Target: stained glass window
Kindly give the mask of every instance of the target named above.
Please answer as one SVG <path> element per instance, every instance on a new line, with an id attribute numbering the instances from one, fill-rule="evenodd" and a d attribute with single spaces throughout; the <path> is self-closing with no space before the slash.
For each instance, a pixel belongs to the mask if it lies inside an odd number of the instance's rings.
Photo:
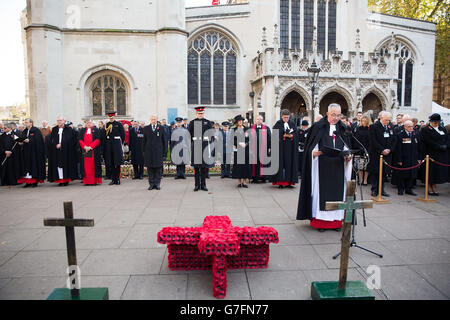
<path id="1" fill-rule="evenodd" d="M 291 5 L 292 10 L 291 15 L 291 23 L 292 27 L 291 36 L 291 47 L 294 49 L 299 49 L 300 47 L 300 0 L 292 0 Z"/>
<path id="2" fill-rule="evenodd" d="M 325 53 L 326 31 L 326 4 L 325 0 L 318 0 L 318 25 L 317 29 L 318 43 L 318 52 L 322 53 L 323 56 Z"/>
<path id="3" fill-rule="evenodd" d="M 92 107 L 92 116 L 101 116 L 106 114 L 111 111 L 117 111 L 117 115 L 125 116 L 127 113 L 127 88 L 124 82 L 119 78 L 113 75 L 105 75 L 97 78 L 93 81 L 94 85 L 91 87 Z"/>
<path id="4" fill-rule="evenodd" d="M 224 58 L 222 54 L 217 52 L 214 56 L 214 104 L 216 104 L 220 105 L 224 103 L 224 99 L 223 95 L 224 91 Z"/>
<path id="5" fill-rule="evenodd" d="M 227 104 L 235 104 L 236 102 L 236 56 L 233 54 L 235 53 L 231 53 L 227 55 L 226 60 L 226 75 L 227 81 L 226 79 Z"/>
<path id="6" fill-rule="evenodd" d="M 405 78 L 405 82 L 404 80 L 405 86 L 405 101 L 404 105 L 407 106 L 411 106 L 412 104 L 412 90 L 413 70 L 413 64 L 411 60 L 410 60 L 406 62 Z"/>
<path id="7" fill-rule="evenodd" d="M 284 51 L 285 55 L 287 54 L 287 50 L 289 47 L 289 0 L 280 0 L 280 47 L 285 50 Z"/>
<path id="8" fill-rule="evenodd" d="M 191 104 L 197 104 L 198 102 L 198 54 L 194 52 L 190 52 L 188 56 L 188 103 Z M 196 40 L 197 44 L 198 46 L 198 40 L 197 42 Z"/>
<path id="9" fill-rule="evenodd" d="M 397 84 L 397 99 L 400 107 L 410 107 L 412 104 L 413 87 L 414 65 L 415 57 L 413 51 L 404 43 L 396 39 L 393 46 L 394 50 L 393 54 L 397 55 L 399 60 L 398 65 L 398 77 L 399 81 Z M 391 43 L 387 43 L 378 50 L 385 55 L 391 50 Z"/>
<path id="10" fill-rule="evenodd" d="M 201 82 L 200 80 L 201 86 L 201 104 L 211 104 L 211 57 L 208 52 L 206 52 L 201 55 L 200 61 L 201 59 Z"/>
<path id="11" fill-rule="evenodd" d="M 304 0 L 304 52 L 312 50 L 312 46 L 314 27 L 314 0 Z"/>
<path id="12" fill-rule="evenodd" d="M 328 4 L 329 8 L 328 9 L 328 50 L 335 50 L 336 48 L 336 27 L 337 15 L 336 4 L 335 0 L 330 0 Z"/>
<path id="13" fill-rule="evenodd" d="M 212 104 L 217 105 L 232 104 L 236 104 L 236 64 L 237 52 L 235 44 L 226 36 L 221 31 L 204 31 L 189 43 L 188 50 L 188 104 Z"/>

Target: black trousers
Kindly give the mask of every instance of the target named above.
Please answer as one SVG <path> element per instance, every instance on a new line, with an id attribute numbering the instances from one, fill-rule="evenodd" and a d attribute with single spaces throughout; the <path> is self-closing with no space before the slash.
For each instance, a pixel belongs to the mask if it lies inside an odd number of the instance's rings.
<path id="1" fill-rule="evenodd" d="M 405 191 L 412 191 L 413 182 L 413 178 L 409 177 L 410 178 L 398 178 L 398 184 L 397 182 L 398 191 L 404 192 Z"/>
<path id="2" fill-rule="evenodd" d="M 111 169 L 111 179 L 112 181 L 117 183 L 120 182 L 120 178 L 119 180 L 121 170 L 121 166 L 111 166 L 110 171 Z"/>
<path id="3" fill-rule="evenodd" d="M 144 173 L 144 165 L 133 165 L 134 173 L 134 177 L 137 178 L 142 178 Z"/>
<path id="4" fill-rule="evenodd" d="M 208 168 L 199 167 L 195 167 L 194 169 L 195 177 L 195 186 L 198 187 L 206 187 L 206 177 L 208 169 Z"/>
<path id="5" fill-rule="evenodd" d="M 231 175 L 231 164 L 221 164 L 221 176 L 224 177 L 230 177 Z"/>
<path id="6" fill-rule="evenodd" d="M 176 175 L 177 177 L 181 177 L 184 178 L 185 176 L 185 167 L 187 166 L 183 165 L 179 165 L 177 166 L 176 167 L 177 172 Z"/>
<path id="7" fill-rule="evenodd" d="M 149 176 L 149 183 L 152 188 L 152 186 L 156 187 L 160 187 L 160 185 L 162 177 L 162 171 L 160 167 L 158 168 L 151 168 L 147 167 L 148 172 Z"/>
<path id="8" fill-rule="evenodd" d="M 376 192 L 378 195 L 379 183 L 379 174 L 371 174 L 371 186 L 372 184 L 371 190 L 372 192 Z M 382 187 L 381 189 L 383 193 L 385 191 L 385 187 L 384 189 L 386 175 L 384 171 L 383 174 L 382 183 Z"/>

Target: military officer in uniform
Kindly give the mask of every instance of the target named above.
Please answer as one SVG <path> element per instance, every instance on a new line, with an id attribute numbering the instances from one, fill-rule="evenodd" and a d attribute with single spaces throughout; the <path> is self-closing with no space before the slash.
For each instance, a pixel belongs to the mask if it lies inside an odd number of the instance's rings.
<path id="1" fill-rule="evenodd" d="M 200 189 L 204 191 L 208 191 L 206 184 L 206 178 L 208 167 L 212 162 L 210 149 L 210 143 L 211 137 L 205 133 L 210 129 L 212 129 L 211 122 L 204 118 L 204 113 L 205 107 L 195 107 L 197 118 L 189 122 L 188 130 L 190 134 L 192 144 L 191 163 L 194 168 L 195 176 L 195 186 L 194 191 L 198 191 Z"/>
<path id="2" fill-rule="evenodd" d="M 186 164 L 189 164 L 189 146 L 190 142 L 188 132 L 186 128 L 184 127 L 182 121 L 184 120 L 180 117 L 176 117 L 176 125 L 172 132 L 170 144 L 171 150 L 171 157 L 172 163 L 176 165 L 177 171 L 175 179 L 186 179 L 185 170 Z"/>
<path id="3" fill-rule="evenodd" d="M 105 152 L 104 157 L 106 166 L 109 166 L 111 171 L 111 181 L 109 185 L 120 185 L 120 176 L 121 166 L 124 160 L 123 151 L 123 143 L 125 139 L 125 132 L 122 124 L 114 119 L 117 112 L 113 111 L 107 113 L 109 120 L 104 126 L 104 130 L 102 132 L 104 136 L 102 140 L 104 141 L 105 145 Z"/>

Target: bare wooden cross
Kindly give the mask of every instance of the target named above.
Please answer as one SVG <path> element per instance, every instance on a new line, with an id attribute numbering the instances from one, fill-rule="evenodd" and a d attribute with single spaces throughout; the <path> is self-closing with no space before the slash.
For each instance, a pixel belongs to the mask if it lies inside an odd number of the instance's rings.
<path id="1" fill-rule="evenodd" d="M 373 201 L 370 200 L 366 201 L 355 201 L 355 197 L 356 181 L 348 181 L 347 184 L 346 196 L 347 202 L 327 202 L 325 207 L 326 211 L 339 210 L 345 210 L 345 215 L 341 243 L 340 275 L 339 276 L 339 290 L 345 290 L 347 281 L 347 277 L 349 257 L 350 242 L 351 230 L 353 219 L 354 210 L 358 209 L 369 208 L 373 208 Z"/>
<path id="2" fill-rule="evenodd" d="M 76 247 L 75 238 L 75 227 L 94 227 L 94 219 L 73 219 L 73 206 L 72 202 L 64 202 L 64 219 L 52 218 L 44 218 L 44 226 L 56 226 L 65 227 L 68 261 L 69 268 L 70 272 L 69 277 L 74 280 L 71 280 L 72 285 L 71 292 L 72 297 L 79 297 L 79 288 L 74 287 L 75 282 L 77 277 L 77 269 L 70 270 L 72 266 L 73 267 L 77 267 Z"/>

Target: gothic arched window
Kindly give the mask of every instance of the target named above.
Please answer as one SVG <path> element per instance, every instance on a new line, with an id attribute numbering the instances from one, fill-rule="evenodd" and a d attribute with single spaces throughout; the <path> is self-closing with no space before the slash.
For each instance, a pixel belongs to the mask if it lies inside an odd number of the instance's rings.
<path id="1" fill-rule="evenodd" d="M 415 58 L 413 51 L 406 45 L 403 43 L 398 41 L 395 43 L 394 54 L 399 56 L 398 65 L 398 79 L 400 80 L 397 85 L 397 99 L 400 107 L 410 107 L 412 104 L 412 98 L 413 78 Z M 389 43 L 380 48 L 380 55 L 383 56 L 389 53 L 389 48 L 391 44 Z"/>
<path id="2" fill-rule="evenodd" d="M 119 116 L 125 116 L 127 113 L 127 87 L 122 79 L 113 75 L 101 75 L 94 80 L 91 88 L 92 106 L 92 116 L 105 116 L 108 112 L 116 110 Z"/>
<path id="3" fill-rule="evenodd" d="M 188 104 L 223 105 L 236 104 L 236 71 L 237 49 L 234 43 L 225 35 L 217 31 L 206 31 L 195 37 L 190 43 L 188 49 Z"/>

